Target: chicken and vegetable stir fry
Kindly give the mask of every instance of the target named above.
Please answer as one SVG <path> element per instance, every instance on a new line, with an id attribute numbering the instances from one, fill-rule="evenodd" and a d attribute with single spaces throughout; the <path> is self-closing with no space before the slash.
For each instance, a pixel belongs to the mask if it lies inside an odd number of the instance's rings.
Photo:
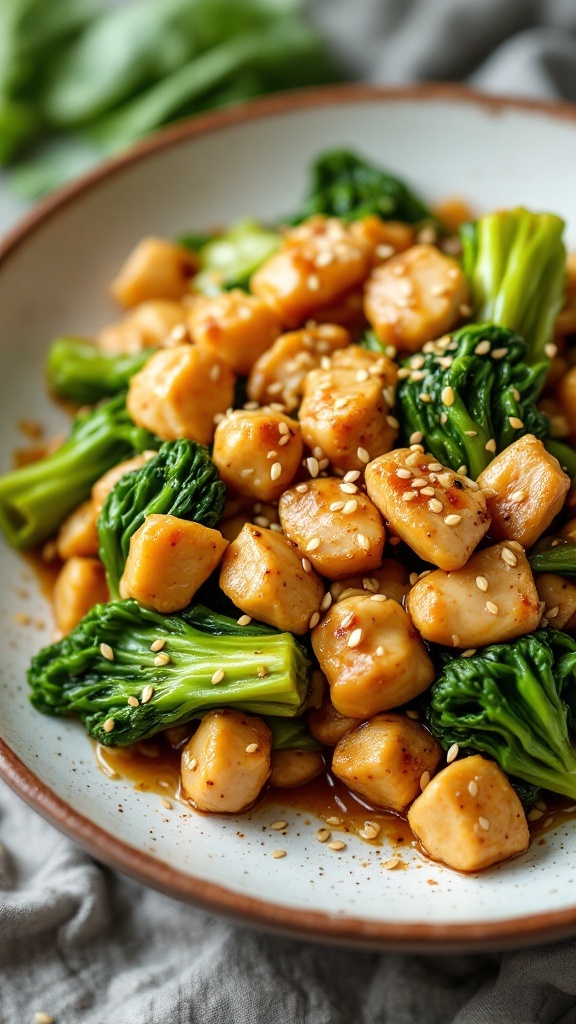
<path id="1" fill-rule="evenodd" d="M 29 673 L 33 705 L 48 715 L 79 715 L 91 736 L 107 746 L 128 746 L 162 732 L 181 752 L 181 792 L 199 811 L 237 813 L 250 808 L 267 786 L 303 786 L 327 769 L 370 806 L 405 816 L 425 852 L 458 870 L 479 871 L 528 848 L 530 809 L 545 791 L 576 798 L 576 449 L 576 262 L 565 254 L 560 217 L 516 208 L 466 221 L 456 206 L 436 216 L 403 183 L 349 152 L 333 152 L 318 159 L 302 211 L 271 228 L 246 219 L 220 235 L 141 240 L 114 279 L 111 292 L 125 312 L 94 339 L 58 338 L 49 350 L 47 370 L 51 391 L 81 406 L 67 441 L 44 459 L 0 477 L 0 525 L 15 548 L 44 544 L 45 556 L 62 560 L 53 598 L 60 637 L 33 657 Z"/>

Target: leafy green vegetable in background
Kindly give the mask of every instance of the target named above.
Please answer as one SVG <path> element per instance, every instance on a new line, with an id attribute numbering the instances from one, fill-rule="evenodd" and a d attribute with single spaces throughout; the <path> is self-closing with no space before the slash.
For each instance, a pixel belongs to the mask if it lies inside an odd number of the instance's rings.
<path id="1" fill-rule="evenodd" d="M 558 539 L 548 538 L 540 542 L 529 558 L 530 565 L 533 573 L 553 573 L 565 576 L 576 576 L 576 542 L 569 539 Z"/>
<path id="2" fill-rule="evenodd" d="M 430 691 L 430 702 L 426 718 L 432 733 L 446 750 L 456 742 L 462 751 L 483 753 L 494 759 L 504 771 L 528 783 L 572 798 L 576 797 L 576 751 L 569 727 L 572 721 L 572 709 L 576 703 L 576 640 L 561 631 L 546 629 L 508 643 L 489 646 L 468 658 L 456 657 L 446 664 Z"/>
<path id="3" fill-rule="evenodd" d="M 406 444 L 413 432 L 422 432 L 424 448 L 445 465 L 455 470 L 464 464 L 470 476 L 476 478 L 496 454 L 486 449 L 488 442 L 495 438 L 498 453 L 524 434 L 531 433 L 540 438 L 546 435 L 550 421 L 534 405 L 544 383 L 548 369 L 547 360 L 528 367 L 525 362 L 526 342 L 512 331 L 490 324 L 470 324 L 455 332 L 449 340 L 436 342 L 426 354 L 418 354 L 416 365 L 412 366 L 413 355 L 402 364 L 412 373 L 398 384 L 396 413 L 400 421 L 403 439 Z M 454 404 L 444 404 L 445 388 L 454 389 Z M 510 417 L 519 419 L 524 427 L 516 428 L 510 425 Z"/>
<path id="4" fill-rule="evenodd" d="M 201 269 L 194 279 L 194 289 L 210 293 L 217 290 L 236 288 L 248 289 L 249 279 L 262 263 L 277 250 L 281 242 L 281 236 L 278 232 L 267 229 L 253 219 L 244 219 L 232 225 L 228 231 L 209 240 L 197 249 L 201 263 Z"/>
<path id="5" fill-rule="evenodd" d="M 0 527 L 11 545 L 18 548 L 27 548 L 44 540 L 55 532 L 68 514 L 89 496 L 92 487 L 98 478 L 122 460 L 146 449 L 156 448 L 159 442 L 150 432 L 135 425 L 126 411 L 124 394 L 120 393 L 107 402 L 75 419 L 70 436 L 58 450 L 46 458 L 6 474 L 0 477 Z"/>
<path id="6" fill-rule="evenodd" d="M 295 224 L 316 214 L 324 214 L 352 221 L 373 213 L 385 220 L 398 220 L 413 223 L 432 218 L 432 214 L 424 204 L 402 181 L 362 159 L 353 152 L 346 150 L 334 150 L 323 154 L 313 164 L 310 190 L 301 210 L 291 219 Z"/>
<path id="7" fill-rule="evenodd" d="M 576 477 L 576 449 L 565 441 L 562 441 L 548 436 L 544 438 L 543 442 L 548 452 L 557 458 L 564 471 L 569 475 L 573 481 Z"/>
<path id="8" fill-rule="evenodd" d="M 215 707 L 229 706 L 258 714 L 293 716 L 300 712 L 306 701 L 310 663 L 301 647 L 290 633 L 279 633 L 262 626 L 239 627 L 236 622 L 198 606 L 178 616 L 167 616 L 145 609 L 132 600 L 95 606 L 73 631 L 57 643 L 44 648 L 32 660 L 28 675 L 32 703 L 38 710 L 51 715 L 79 714 L 90 735 L 105 745 L 122 746 L 139 741 L 169 727 L 182 724 Z M 168 664 L 158 667 L 151 646 L 158 637 L 166 639 L 165 651 L 171 656 Z M 105 659 L 99 648 L 103 642 L 114 650 L 114 662 Z M 215 686 L 210 679 L 220 667 L 225 673 L 224 681 Z M 141 702 L 145 687 L 151 687 L 151 699 Z M 130 695 L 141 701 L 135 708 L 126 703 Z M 105 721 L 114 719 L 113 731 L 104 730 Z"/>
<path id="9" fill-rule="evenodd" d="M 269 716 L 264 716 L 265 721 L 272 733 L 272 745 L 274 750 L 319 750 L 323 747 L 309 732 L 305 721 L 302 717 L 284 718 Z"/>
<path id="10" fill-rule="evenodd" d="M 492 321 L 519 333 L 527 341 L 526 362 L 531 365 L 544 360 L 546 345 L 553 340 L 555 319 L 565 301 L 566 253 L 562 238 L 565 222 L 557 216 L 547 213 L 534 213 L 522 208 L 494 212 L 462 227 L 463 265 L 471 286 L 474 319 L 478 321 Z"/>
<path id="11" fill-rule="evenodd" d="M 140 370 L 154 352 L 150 349 L 131 355 L 111 355 L 103 353 L 91 343 L 78 338 L 63 337 L 53 341 L 49 349 L 46 364 L 46 374 L 49 387 L 52 393 L 80 404 L 94 404 L 102 398 L 112 396 L 128 387 L 131 376 Z"/>
<path id="12" fill-rule="evenodd" d="M 109 590 L 113 597 L 118 597 L 118 588 L 129 550 L 131 537 L 142 524 L 147 516 L 154 514 L 169 514 L 213 527 L 219 522 L 225 503 L 226 489 L 206 448 L 192 440 L 181 439 L 163 443 L 157 454 L 139 469 L 126 473 L 116 484 L 106 499 L 98 521 L 99 555 L 105 567 Z"/>
<path id="13" fill-rule="evenodd" d="M 13 183 L 29 196 L 45 191 L 164 124 L 193 113 L 282 89 L 334 81 L 337 76 L 320 39 L 305 19 L 300 0 L 136 0 L 112 10 L 96 0 L 10 0 L 5 6 L 18 9 L 18 17 L 0 13 L 0 126 L 7 128 L 0 142 L 0 162 L 22 157 L 14 169 Z"/>

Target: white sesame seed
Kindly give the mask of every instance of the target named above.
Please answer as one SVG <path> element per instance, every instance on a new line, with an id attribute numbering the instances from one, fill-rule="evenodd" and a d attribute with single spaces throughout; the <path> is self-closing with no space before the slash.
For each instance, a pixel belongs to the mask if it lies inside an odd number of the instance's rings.
<path id="1" fill-rule="evenodd" d="M 108 718 L 103 724 L 103 729 L 105 733 L 111 733 L 114 729 L 116 724 L 114 718 Z"/>
<path id="2" fill-rule="evenodd" d="M 358 493 L 358 488 L 355 484 L 351 483 L 344 483 L 339 484 L 339 488 L 343 493 L 350 494 L 354 494 Z"/>
<path id="3" fill-rule="evenodd" d="M 357 534 L 357 542 L 358 546 L 367 551 L 370 549 L 370 540 L 362 533 Z"/>
<path id="4" fill-rule="evenodd" d="M 364 382 L 368 380 L 370 375 L 367 370 L 363 368 L 357 371 L 356 376 L 356 382 L 360 383 Z"/>
<path id="5" fill-rule="evenodd" d="M 280 435 L 285 435 L 289 434 L 289 427 L 287 423 L 281 420 L 278 424 L 278 430 Z"/>
<path id="6" fill-rule="evenodd" d="M 431 486 L 425 486 L 427 487 L 423 487 L 420 491 L 420 494 L 423 495 L 427 497 L 433 497 L 435 493 L 434 488 Z"/>
<path id="7" fill-rule="evenodd" d="M 376 656 L 381 658 L 384 654 L 384 650 L 383 646 L 378 646 L 375 651 Z"/>
<path id="8" fill-rule="evenodd" d="M 556 345 L 552 343 L 545 344 L 544 350 L 546 355 L 549 359 L 553 359 L 557 354 L 558 350 Z"/>
<path id="9" fill-rule="evenodd" d="M 420 400 L 426 404 L 431 402 L 431 398 L 429 394 L 425 392 L 422 392 L 419 397 L 420 397 Z"/>
<path id="10" fill-rule="evenodd" d="M 320 615 L 318 610 L 311 615 L 309 622 L 309 629 L 315 628 L 318 624 L 320 620 Z"/>
<path id="11" fill-rule="evenodd" d="M 477 649 L 475 648 L 471 648 L 466 650 L 461 653 L 461 657 L 465 657 L 467 658 L 471 657 L 475 654 Z"/>
<path id="12" fill-rule="evenodd" d="M 547 611 L 546 614 L 549 620 L 550 619 L 555 618 L 558 614 L 559 610 L 559 606 L 554 606 Z"/>
<path id="13" fill-rule="evenodd" d="M 443 504 L 439 499 L 435 498 L 431 498 L 428 502 L 428 508 L 431 512 L 436 513 L 441 513 L 443 510 Z"/>
<path id="14" fill-rule="evenodd" d="M 140 700 L 142 704 L 148 703 L 151 699 L 153 695 L 154 691 L 152 686 L 148 684 L 143 688 Z"/>
<path id="15" fill-rule="evenodd" d="M 270 469 L 270 477 L 272 481 L 276 481 L 280 476 L 282 471 L 282 467 L 280 462 L 274 462 Z"/>
<path id="16" fill-rule="evenodd" d="M 344 504 L 342 511 L 344 515 L 348 515 L 354 513 L 358 507 L 358 503 L 356 499 L 351 499 Z"/>
<path id="17" fill-rule="evenodd" d="M 449 748 L 446 755 L 446 759 L 448 764 L 452 763 L 457 757 L 459 752 L 459 747 L 457 743 L 453 743 Z"/>
<path id="18" fill-rule="evenodd" d="M 413 709 L 408 709 L 406 712 L 407 717 L 413 720 L 419 720 L 419 714 L 417 710 Z"/>
<path id="19" fill-rule="evenodd" d="M 334 816 L 332 816 L 326 819 L 327 823 L 328 824 L 334 826 L 338 826 L 342 824 L 342 820 L 338 817 Z"/>
<path id="20" fill-rule="evenodd" d="M 286 444 L 290 442 L 290 434 L 285 434 L 280 437 L 279 442 L 279 447 L 285 446 Z"/>
<path id="21" fill-rule="evenodd" d="M 419 465 L 421 458 L 421 451 L 412 451 L 410 455 L 406 457 L 405 462 L 406 466 L 414 466 Z"/>
<path id="22" fill-rule="evenodd" d="M 54 1024 L 54 1019 L 51 1015 L 41 1011 L 34 1012 L 34 1020 L 35 1024 Z"/>
<path id="23" fill-rule="evenodd" d="M 282 820 L 278 820 L 271 823 L 269 827 L 273 830 L 280 831 L 284 830 L 287 826 L 287 821 Z"/>
<path id="24" fill-rule="evenodd" d="M 354 648 L 358 646 L 361 642 L 363 637 L 363 630 L 360 628 L 356 628 L 350 635 L 347 642 L 347 646 L 350 648 Z"/>
<path id="25" fill-rule="evenodd" d="M 314 478 L 318 476 L 319 471 L 319 467 L 318 460 L 313 456 L 306 458 L 306 465 L 310 476 Z"/>
<path id="26" fill-rule="evenodd" d="M 284 850 L 277 849 L 272 852 L 272 857 L 275 859 L 280 859 L 285 857 L 286 855 L 286 851 Z"/>
<path id="27" fill-rule="evenodd" d="M 446 386 L 442 391 L 441 397 L 444 405 L 448 406 L 452 406 L 455 401 L 455 394 L 454 389 L 450 386 Z"/>
<path id="28" fill-rule="evenodd" d="M 527 821 L 534 821 L 538 820 L 543 817 L 544 812 L 536 808 L 530 810 L 527 816 Z"/>
<path id="29" fill-rule="evenodd" d="M 151 644 L 150 649 L 153 652 L 157 652 L 161 651 L 164 647 L 166 643 L 166 638 L 158 638 Z"/>
<path id="30" fill-rule="evenodd" d="M 435 462 L 431 462 L 428 466 L 428 471 L 440 473 L 444 468 L 441 463 Z"/>
<path id="31" fill-rule="evenodd" d="M 510 566 L 516 566 L 518 561 L 517 557 L 508 547 L 504 547 L 501 552 L 501 558 Z"/>
<path id="32" fill-rule="evenodd" d="M 358 458 L 362 463 L 367 464 L 370 460 L 370 456 L 367 450 L 362 447 L 358 447 L 356 453 Z"/>
<path id="33" fill-rule="evenodd" d="M 512 428 L 517 429 L 522 429 L 524 426 L 524 422 L 517 417 L 511 416 L 509 419 L 509 423 Z"/>
<path id="34" fill-rule="evenodd" d="M 449 526 L 455 526 L 459 524 L 462 520 L 462 516 L 458 514 L 450 514 L 444 518 L 444 523 Z"/>
<path id="35" fill-rule="evenodd" d="M 475 354 L 480 355 L 487 355 L 490 351 L 491 345 L 490 341 L 486 340 L 482 340 L 476 345 L 474 350 Z"/>
<path id="36" fill-rule="evenodd" d="M 499 610 L 497 605 L 493 602 L 487 601 L 485 606 L 485 610 L 489 613 L 495 616 L 499 614 Z"/>
<path id="37" fill-rule="evenodd" d="M 254 753 L 258 751 L 259 747 L 258 743 L 254 742 L 252 742 L 246 746 L 245 751 L 246 753 L 250 754 Z"/>
<path id="38" fill-rule="evenodd" d="M 423 433 L 420 431 L 416 431 L 411 434 L 410 439 L 410 444 L 418 444 L 422 442 L 423 438 Z"/>
<path id="39" fill-rule="evenodd" d="M 500 348 L 498 349 L 494 349 L 491 353 L 491 358 L 498 360 L 503 358 L 507 355 L 508 349 L 506 348 Z"/>
<path id="40" fill-rule="evenodd" d="M 397 418 L 392 415 L 387 415 L 386 418 L 388 425 L 394 429 L 398 429 L 400 424 Z"/>
<path id="41" fill-rule="evenodd" d="M 358 470 L 351 470 L 346 473 L 343 478 L 344 482 L 349 483 L 354 483 L 358 480 L 362 473 Z"/>
<path id="42" fill-rule="evenodd" d="M 321 611 L 325 611 L 329 609 L 333 601 L 332 594 L 328 591 L 324 596 L 321 602 L 320 607 Z"/>
<path id="43" fill-rule="evenodd" d="M 162 797 L 161 802 L 163 807 L 169 810 L 171 810 L 173 805 L 172 804 L 168 799 Z"/>
<path id="44" fill-rule="evenodd" d="M 311 552 L 317 549 L 320 545 L 320 539 L 317 537 L 313 537 L 307 544 L 305 549 L 307 552 Z"/>
<path id="45" fill-rule="evenodd" d="M 427 483 L 427 480 L 421 477 L 412 479 L 412 487 L 419 489 L 425 487 Z"/>
<path id="46" fill-rule="evenodd" d="M 267 453 L 267 459 L 271 459 L 276 457 L 278 454 L 277 450 L 273 449 L 274 450 L 269 450 Z"/>
<path id="47" fill-rule="evenodd" d="M 215 685 L 221 682 L 225 678 L 225 674 L 224 669 L 220 668 L 215 671 L 211 678 L 211 685 Z"/>
<path id="48" fill-rule="evenodd" d="M 478 787 L 477 783 L 472 779 L 468 784 L 468 792 L 472 797 L 476 797 L 478 793 Z"/>
<path id="49" fill-rule="evenodd" d="M 161 667 L 167 665 L 170 661 L 170 656 L 164 652 L 160 652 L 154 659 L 154 665 L 157 667 Z"/>
<path id="50" fill-rule="evenodd" d="M 295 489 L 298 493 L 302 494 L 307 492 L 308 490 L 308 484 L 304 483 L 303 483 L 296 485 Z"/>
<path id="51" fill-rule="evenodd" d="M 485 817 L 481 816 L 479 816 L 478 823 L 483 831 L 488 831 L 490 827 L 490 823 L 489 822 Z"/>
<path id="52" fill-rule="evenodd" d="M 237 620 L 237 624 L 241 626 L 246 626 L 252 621 L 252 617 L 246 614 L 242 614 Z"/>
<path id="53" fill-rule="evenodd" d="M 103 642 L 100 645 L 100 652 L 103 657 L 109 661 L 114 661 L 114 652 L 112 648 L 109 644 Z"/>
<path id="54" fill-rule="evenodd" d="M 382 868 L 389 870 L 393 870 L 398 867 L 401 862 L 400 858 L 391 858 L 381 864 Z"/>
<path id="55" fill-rule="evenodd" d="M 310 561 L 306 558 L 302 558 L 301 562 L 304 572 L 309 573 L 311 572 L 312 567 Z"/>
<path id="56" fill-rule="evenodd" d="M 417 497 L 417 491 L 412 490 L 408 490 L 403 493 L 402 498 L 404 501 L 408 502 L 412 500 Z"/>
<path id="57" fill-rule="evenodd" d="M 318 291 L 320 287 L 320 278 L 316 275 L 309 275 L 307 279 L 307 285 L 309 290 L 314 291 Z"/>
<path id="58" fill-rule="evenodd" d="M 269 528 L 270 524 L 269 518 L 264 516 L 255 516 L 253 521 L 255 525 L 260 526 L 264 528 Z"/>
<path id="59" fill-rule="evenodd" d="M 330 839 L 332 834 L 330 830 L 323 828 L 317 829 L 317 840 L 322 843 L 326 843 Z"/>
<path id="60" fill-rule="evenodd" d="M 334 851 L 340 851 L 346 848 L 346 844 L 342 841 L 336 840 L 328 843 L 328 848 Z"/>
<path id="61" fill-rule="evenodd" d="M 329 509 L 330 511 L 335 512 L 342 511 L 346 505 L 346 501 L 337 501 L 330 504 Z"/>
<path id="62" fill-rule="evenodd" d="M 496 445 L 496 440 L 492 438 L 485 445 L 485 450 L 493 453 L 496 452 L 497 444 Z"/>
<path id="63" fill-rule="evenodd" d="M 377 578 L 373 577 L 371 578 L 365 577 L 362 581 L 362 585 L 364 589 L 369 591 L 372 593 L 378 593 L 379 587 L 379 582 Z"/>
<path id="64" fill-rule="evenodd" d="M 209 377 L 212 382 L 216 383 L 220 379 L 221 373 L 221 368 L 218 364 L 214 364 L 210 369 L 209 373 Z"/>
<path id="65" fill-rule="evenodd" d="M 139 706 L 139 702 L 137 698 L 133 696 L 129 696 L 127 700 L 127 704 L 131 707 L 137 707 Z"/>
<path id="66" fill-rule="evenodd" d="M 375 254 L 378 258 L 383 259 L 387 259 L 395 254 L 396 250 L 393 246 L 388 244 L 383 243 L 376 246 L 375 250 Z"/>
<path id="67" fill-rule="evenodd" d="M 382 603 L 388 600 L 387 595 L 383 594 L 373 594 L 370 596 L 370 600 Z"/>
<path id="68" fill-rule="evenodd" d="M 401 367 L 398 371 L 398 380 L 404 380 L 411 376 L 411 370 L 407 367 Z"/>
<path id="69" fill-rule="evenodd" d="M 240 474 L 242 477 L 246 477 L 252 475 L 255 471 L 253 467 L 248 467 L 241 470 Z"/>
<path id="70" fill-rule="evenodd" d="M 401 479 L 410 479 L 412 476 L 411 470 L 403 468 L 398 468 L 395 472 L 396 476 Z"/>
<path id="71" fill-rule="evenodd" d="M 353 611 L 349 611 L 342 620 L 341 624 L 342 628 L 346 628 L 351 625 L 355 618 L 355 614 Z"/>
<path id="72" fill-rule="evenodd" d="M 375 822 L 369 821 L 365 821 L 363 829 L 359 829 L 359 835 L 363 838 L 369 840 L 376 838 L 381 830 L 381 826 Z"/>
<path id="73" fill-rule="evenodd" d="M 348 404 L 349 400 L 349 396 L 343 396 L 336 399 L 334 403 L 334 409 L 339 410 L 343 408 Z"/>
<path id="74" fill-rule="evenodd" d="M 525 500 L 527 496 L 525 490 L 520 489 L 511 493 L 508 500 L 515 502 L 521 502 Z"/>
<path id="75" fill-rule="evenodd" d="M 431 776 L 429 771 L 427 770 L 422 773 L 420 780 L 420 788 L 422 792 L 426 788 L 430 781 Z"/>

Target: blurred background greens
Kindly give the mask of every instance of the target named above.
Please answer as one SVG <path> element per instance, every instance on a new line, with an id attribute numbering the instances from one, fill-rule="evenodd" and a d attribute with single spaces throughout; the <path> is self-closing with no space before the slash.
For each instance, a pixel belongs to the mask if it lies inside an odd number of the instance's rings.
<path id="1" fill-rule="evenodd" d="M 11 189 L 28 199 L 40 196 L 99 162 L 102 158 L 118 153 L 157 128 L 196 113 L 276 91 L 337 81 L 338 75 L 322 40 L 308 21 L 299 0 L 135 0 L 111 6 L 103 0 L 0 0 L 0 166 L 6 169 Z"/>

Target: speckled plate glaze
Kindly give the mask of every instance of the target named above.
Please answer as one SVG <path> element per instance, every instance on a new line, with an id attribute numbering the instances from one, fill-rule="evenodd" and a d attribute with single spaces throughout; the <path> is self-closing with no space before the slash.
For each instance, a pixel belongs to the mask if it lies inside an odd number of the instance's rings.
<path id="1" fill-rule="evenodd" d="M 0 467 L 4 471 L 22 440 L 16 425 L 21 418 L 41 419 L 50 432 L 64 428 L 67 420 L 46 398 L 42 368 L 46 343 L 61 332 L 87 334 L 116 315 L 106 295 L 111 276 L 135 241 L 145 234 L 175 235 L 187 228 L 199 229 L 250 214 L 269 219 L 296 207 L 305 187 L 310 160 L 325 147 L 349 145 L 410 180 L 430 201 L 458 193 L 480 210 L 519 204 L 558 211 L 568 221 L 568 242 L 576 245 L 576 108 L 482 98 L 451 87 L 420 87 L 399 91 L 344 87 L 275 98 L 178 126 L 50 199 L 8 237 L 0 251 Z M 316 840 L 317 823 L 281 806 L 238 818 L 199 817 L 182 805 L 166 811 L 157 795 L 135 791 L 128 782 L 106 779 L 98 770 L 90 744 L 79 724 L 40 717 L 28 704 L 25 671 L 31 653 L 50 638 L 50 611 L 26 562 L 0 544 L 0 617 L 4 634 L 0 697 L 0 770 L 6 781 L 30 804 L 100 860 L 174 896 L 257 925 L 334 942 L 426 950 L 501 947 L 554 938 L 576 931 L 576 821 L 550 833 L 524 856 L 478 876 L 465 877 L 405 852 L 406 870 L 384 871 L 380 865 L 392 852 L 351 838 L 342 852 L 330 851 Z M 290 822 L 285 834 L 268 828 L 275 816 Z M 31 617 L 29 626 L 15 621 L 20 612 Z M 273 859 L 275 849 L 286 849 L 287 857 Z"/>

